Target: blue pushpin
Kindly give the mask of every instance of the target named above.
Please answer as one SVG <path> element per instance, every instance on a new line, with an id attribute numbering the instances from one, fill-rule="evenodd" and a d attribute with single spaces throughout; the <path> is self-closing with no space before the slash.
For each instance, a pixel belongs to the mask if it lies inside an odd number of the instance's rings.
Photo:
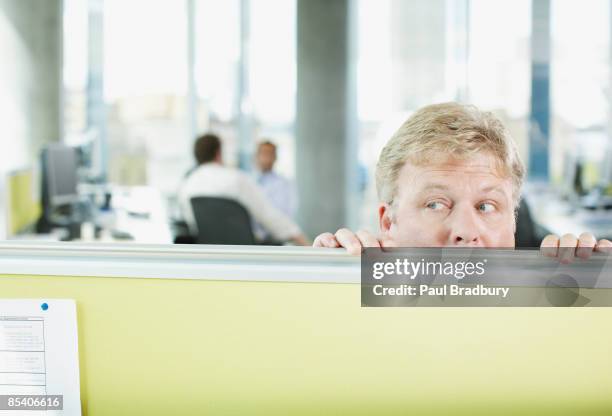
<path id="1" fill-rule="evenodd" d="M 41 308 L 44 311 L 48 310 L 49 307 L 47 303 L 42 303 Z"/>

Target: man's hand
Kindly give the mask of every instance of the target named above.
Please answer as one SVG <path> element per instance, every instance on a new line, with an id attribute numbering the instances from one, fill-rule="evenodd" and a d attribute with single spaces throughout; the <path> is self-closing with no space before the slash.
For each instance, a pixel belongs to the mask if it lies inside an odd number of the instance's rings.
<path id="1" fill-rule="evenodd" d="M 558 257 L 561 263 L 571 263 L 576 256 L 583 259 L 587 259 L 595 252 L 605 252 L 612 253 L 612 242 L 606 239 L 597 240 L 591 233 L 584 233 L 577 237 L 571 234 L 567 234 L 561 237 L 552 234 L 545 237 L 542 242 L 540 248 L 541 253 L 548 257 Z M 355 255 L 359 255 L 363 247 L 386 247 L 394 245 L 392 241 L 378 237 L 367 231 L 363 230 L 357 231 L 356 233 L 343 227 L 334 234 L 327 232 L 319 235 L 314 239 L 313 247 L 318 247 L 337 248 L 341 247 L 346 248 L 349 253 Z"/>
<path id="2" fill-rule="evenodd" d="M 364 247 L 386 247 L 391 246 L 394 244 L 389 240 L 377 237 L 369 232 L 364 230 L 357 231 L 356 233 L 343 227 L 334 234 L 327 232 L 319 235 L 314 239 L 313 247 L 320 247 L 335 248 L 342 247 L 346 248 L 349 254 L 359 255 Z"/>
<path id="3" fill-rule="evenodd" d="M 612 253 L 612 242 L 606 239 L 596 240 L 592 233 L 583 233 L 578 237 L 572 234 L 566 234 L 561 237 L 552 234 L 545 237 L 541 243 L 540 250 L 542 254 L 548 257 L 557 257 L 561 263 L 567 264 L 572 262 L 576 256 L 583 259 L 587 259 L 591 256 L 593 252 L 607 252 Z"/>

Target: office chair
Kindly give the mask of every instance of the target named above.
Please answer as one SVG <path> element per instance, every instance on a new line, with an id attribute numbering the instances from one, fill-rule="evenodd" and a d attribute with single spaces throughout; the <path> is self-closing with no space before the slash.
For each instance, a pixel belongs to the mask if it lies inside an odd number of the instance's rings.
<path id="1" fill-rule="evenodd" d="M 253 233 L 250 215 L 244 207 L 236 201 L 231 199 L 214 197 L 195 197 L 191 199 L 191 204 L 198 231 L 196 238 L 197 244 L 212 244 L 253 245 L 257 243 Z"/>
<path id="2" fill-rule="evenodd" d="M 522 198 L 517 212 L 515 239 L 515 246 L 518 248 L 538 248 L 544 236 L 549 233 L 546 229 L 536 224 L 531 215 L 529 207 L 524 198 Z"/>

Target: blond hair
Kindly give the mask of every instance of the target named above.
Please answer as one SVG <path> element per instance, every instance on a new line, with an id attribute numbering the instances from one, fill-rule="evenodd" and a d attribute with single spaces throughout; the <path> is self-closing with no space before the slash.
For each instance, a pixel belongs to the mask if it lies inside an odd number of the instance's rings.
<path id="1" fill-rule="evenodd" d="M 500 172 L 512 178 L 514 204 L 518 206 L 525 169 L 513 140 L 501 122 L 492 113 L 481 111 L 474 106 L 450 102 L 423 107 L 406 120 L 396 132 L 382 150 L 376 168 L 376 183 L 379 200 L 391 205 L 397 193 L 397 180 L 401 169 L 407 161 L 419 166 L 429 161 L 443 161 L 449 158 L 466 159 L 483 152 L 487 152 L 495 158 Z"/>

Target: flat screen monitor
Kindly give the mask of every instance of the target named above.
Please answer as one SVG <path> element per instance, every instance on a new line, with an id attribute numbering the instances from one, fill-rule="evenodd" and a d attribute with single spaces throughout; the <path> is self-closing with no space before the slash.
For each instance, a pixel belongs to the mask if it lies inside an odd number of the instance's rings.
<path id="1" fill-rule="evenodd" d="M 78 178 L 77 174 L 78 164 L 77 151 L 72 147 L 60 144 L 53 144 L 46 147 L 43 153 L 43 166 L 44 182 L 43 186 L 47 186 L 48 198 L 48 202 L 54 206 L 72 203 L 78 200 L 77 187 Z"/>

